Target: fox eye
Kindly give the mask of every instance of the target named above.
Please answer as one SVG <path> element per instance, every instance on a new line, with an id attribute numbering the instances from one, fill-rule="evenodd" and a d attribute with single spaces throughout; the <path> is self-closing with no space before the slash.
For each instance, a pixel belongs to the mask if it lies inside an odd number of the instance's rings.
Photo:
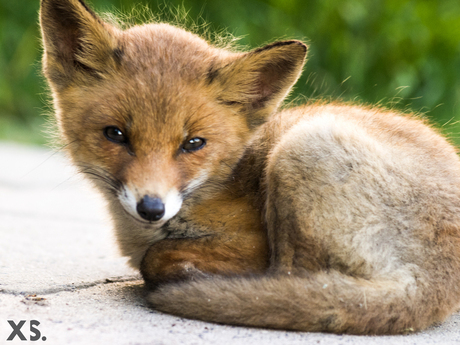
<path id="1" fill-rule="evenodd" d="M 201 138 L 194 138 L 189 140 L 188 140 L 184 143 L 182 147 L 183 151 L 187 152 L 191 152 L 196 151 L 201 149 L 205 146 L 206 142 L 205 139 Z"/>
<path id="2" fill-rule="evenodd" d="M 127 143 L 127 138 L 119 128 L 114 126 L 109 126 L 104 128 L 104 135 L 108 140 L 119 144 L 123 144 Z"/>

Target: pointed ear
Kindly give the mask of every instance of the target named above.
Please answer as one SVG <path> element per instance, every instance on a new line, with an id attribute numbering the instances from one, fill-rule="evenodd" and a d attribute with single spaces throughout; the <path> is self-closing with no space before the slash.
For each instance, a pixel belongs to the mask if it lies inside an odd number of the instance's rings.
<path id="1" fill-rule="evenodd" d="M 41 0 L 40 19 L 44 50 L 43 62 L 45 75 L 54 86 L 62 88 L 77 80 L 83 81 L 90 78 L 102 78 L 104 70 L 108 69 L 116 60 L 120 53 L 117 49 L 117 43 L 115 37 L 116 29 L 103 22 L 82 0 Z"/>
<path id="2" fill-rule="evenodd" d="M 239 55 L 236 59 L 225 66 L 209 73 L 208 78 L 212 83 L 217 82 L 222 86 L 218 97 L 221 102 L 230 106 L 238 107 L 247 114 L 249 126 L 254 127 L 264 122 L 267 116 L 275 111 L 300 76 L 305 61 L 307 46 L 299 41 L 285 41 L 273 43 L 245 54 Z"/>

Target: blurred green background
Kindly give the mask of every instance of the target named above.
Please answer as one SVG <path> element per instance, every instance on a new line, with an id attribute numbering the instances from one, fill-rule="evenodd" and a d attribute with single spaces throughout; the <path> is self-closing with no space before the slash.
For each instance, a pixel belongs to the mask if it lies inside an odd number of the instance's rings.
<path id="1" fill-rule="evenodd" d="M 303 77 L 298 83 L 293 97 L 303 95 L 307 98 L 329 97 L 373 103 L 424 113 L 444 130 L 456 143 L 460 144 L 460 103 L 460 0 L 454 0 L 253 0 L 210 0 L 206 1 L 190 0 L 169 1 L 143 0 L 92 0 L 91 5 L 99 12 L 119 10 L 130 11 L 134 6 L 147 5 L 155 14 L 167 8 L 183 5 L 192 20 L 200 18 L 209 23 L 209 30 L 227 29 L 232 34 L 241 37 L 240 44 L 253 48 L 278 39 L 295 38 L 305 40 L 310 44 L 309 59 Z M 43 124 L 49 99 L 43 79 L 40 74 L 40 50 L 38 20 L 39 0 L 0 0 L 0 139 L 34 143 L 44 143 Z"/>

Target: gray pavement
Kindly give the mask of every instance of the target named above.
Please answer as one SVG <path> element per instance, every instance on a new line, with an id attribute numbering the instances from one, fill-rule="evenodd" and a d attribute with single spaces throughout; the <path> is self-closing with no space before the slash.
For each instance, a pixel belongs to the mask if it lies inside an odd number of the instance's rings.
<path id="1" fill-rule="evenodd" d="M 61 155 L 42 148 L 30 147 L 7 143 L 0 143 L 0 344 L 24 343 L 17 334 L 12 342 L 7 340 L 14 328 L 7 321 L 12 321 L 17 329 L 22 319 L 26 321 L 19 331 L 28 339 L 25 343 L 68 344 L 332 344 L 460 344 L 460 314 L 454 315 L 444 323 L 421 333 L 405 336 L 369 337 L 276 331 L 219 325 L 184 319 L 156 312 L 145 303 L 143 285 L 138 274 L 126 265 L 126 259 L 119 256 L 102 200 L 75 172 Z M 29 325 L 33 319 L 41 323 L 37 326 Z"/>

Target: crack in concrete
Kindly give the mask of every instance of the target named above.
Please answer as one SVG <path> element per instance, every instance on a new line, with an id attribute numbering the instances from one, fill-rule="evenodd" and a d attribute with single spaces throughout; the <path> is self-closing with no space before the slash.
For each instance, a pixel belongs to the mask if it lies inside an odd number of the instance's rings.
<path id="1" fill-rule="evenodd" d="M 17 296 L 28 295 L 44 295 L 55 294 L 61 292 L 70 292 L 87 289 L 99 285 L 105 285 L 115 283 L 119 283 L 135 281 L 140 281 L 143 279 L 141 277 L 136 275 L 137 276 L 121 277 L 113 277 L 99 280 L 92 282 L 83 283 L 75 285 L 76 284 L 68 284 L 55 287 L 47 289 L 37 290 L 22 290 L 20 291 L 8 289 L 0 289 L 0 295 L 13 295 Z"/>

